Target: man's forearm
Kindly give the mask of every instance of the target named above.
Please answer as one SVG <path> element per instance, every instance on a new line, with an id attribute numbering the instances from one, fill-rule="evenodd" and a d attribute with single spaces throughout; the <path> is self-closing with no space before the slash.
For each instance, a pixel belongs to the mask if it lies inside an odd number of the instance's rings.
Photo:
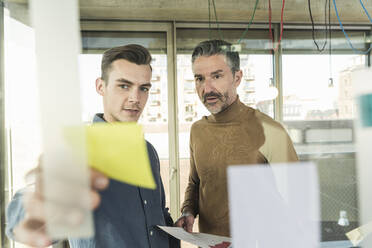
<path id="1" fill-rule="evenodd" d="M 181 212 L 184 213 L 189 213 L 195 216 L 199 213 L 199 185 L 197 184 L 189 183 L 185 193 L 185 199 L 183 204 L 182 205 Z"/>

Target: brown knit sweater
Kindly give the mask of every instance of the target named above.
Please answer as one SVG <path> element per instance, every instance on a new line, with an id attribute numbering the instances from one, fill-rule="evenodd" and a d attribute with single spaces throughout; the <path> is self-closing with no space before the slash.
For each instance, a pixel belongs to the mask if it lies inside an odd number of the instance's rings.
<path id="1" fill-rule="evenodd" d="M 191 213 L 195 216 L 199 214 L 199 230 L 202 232 L 219 235 L 230 236 L 229 223 L 229 214 L 227 188 L 227 175 L 226 170 L 229 165 L 276 163 L 297 161 L 298 158 L 291 141 L 284 128 L 277 122 L 268 116 L 241 103 L 238 98 L 235 102 L 222 112 L 205 117 L 193 124 L 191 129 L 190 140 L 190 169 L 189 182 L 185 194 L 185 199 L 181 211 Z"/>

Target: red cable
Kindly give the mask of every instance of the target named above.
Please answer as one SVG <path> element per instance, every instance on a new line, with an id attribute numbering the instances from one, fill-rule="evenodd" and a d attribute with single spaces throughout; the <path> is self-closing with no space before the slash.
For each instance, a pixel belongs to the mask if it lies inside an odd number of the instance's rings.
<path id="1" fill-rule="evenodd" d="M 283 18 L 284 14 L 285 0 L 283 0 L 282 4 L 281 17 L 281 28 L 279 41 L 275 49 L 274 46 L 274 41 L 271 24 L 272 24 L 272 17 L 271 4 L 271 0 L 269 0 L 269 32 L 272 43 L 273 48 L 272 48 L 275 53 L 278 49 L 281 42 L 282 37 L 283 33 Z"/>

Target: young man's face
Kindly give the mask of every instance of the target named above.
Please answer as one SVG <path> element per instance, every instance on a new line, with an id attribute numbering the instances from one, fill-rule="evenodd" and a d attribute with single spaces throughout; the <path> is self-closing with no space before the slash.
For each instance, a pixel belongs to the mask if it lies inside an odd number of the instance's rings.
<path id="1" fill-rule="evenodd" d="M 242 71 L 237 71 L 233 74 L 227 63 L 225 55 L 214 55 L 210 56 L 199 56 L 194 62 L 192 68 L 193 70 L 196 87 L 197 92 L 200 99 L 209 111 L 213 114 L 218 113 L 225 109 L 234 102 L 237 96 L 236 90 L 240 83 L 242 75 Z"/>
<path id="2" fill-rule="evenodd" d="M 96 81 L 96 91 L 103 96 L 104 113 L 104 117 L 107 122 L 136 122 L 139 118 L 144 108 L 148 98 L 149 91 L 151 87 L 151 82 L 152 72 L 149 65 L 138 65 L 123 59 L 120 59 L 113 62 L 108 72 L 108 82 L 103 81 L 100 77 Z"/>

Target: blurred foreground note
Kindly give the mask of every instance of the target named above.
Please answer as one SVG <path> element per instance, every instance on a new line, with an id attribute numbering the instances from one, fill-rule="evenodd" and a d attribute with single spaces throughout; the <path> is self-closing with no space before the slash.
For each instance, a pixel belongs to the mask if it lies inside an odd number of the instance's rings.
<path id="1" fill-rule="evenodd" d="M 232 166 L 228 168 L 228 183 L 230 211 L 230 222 L 233 245 L 235 247 L 248 247 L 271 248 L 275 247 L 286 248 L 315 248 L 320 247 L 319 194 L 318 178 L 315 165 L 311 163 L 295 163 L 293 164 L 266 165 Z"/>
<path id="2" fill-rule="evenodd" d="M 161 226 L 157 226 L 160 228 L 164 231 L 176 238 L 198 246 L 202 248 L 209 248 L 209 247 L 224 243 L 231 243 L 231 239 L 228 237 L 221 236 L 208 234 L 204 233 L 192 233 L 186 232 L 183 228 L 177 227 Z"/>
<path id="3" fill-rule="evenodd" d="M 89 207 L 91 205 L 89 172 L 85 158 L 86 150 L 84 146 L 85 138 L 82 131 L 75 138 L 75 143 L 81 143 L 76 149 L 72 149 L 63 138 L 65 127 L 82 125 L 82 116 L 81 95 L 79 84 L 78 57 L 81 52 L 79 6 L 77 0 L 29 0 L 32 26 L 35 32 L 35 46 L 38 82 L 38 88 L 40 100 L 40 115 L 43 153 L 42 162 L 42 195 L 45 200 L 44 209 L 46 225 L 46 231 L 52 239 L 59 240 L 70 238 L 88 238 L 94 236 L 94 226 L 92 212 Z M 83 216 L 79 225 L 68 224 L 66 216 L 73 210 L 79 210 Z"/>
<path id="4" fill-rule="evenodd" d="M 141 126 L 134 123 L 96 123 L 86 127 L 86 136 L 87 142 L 86 146 L 88 157 L 88 165 L 111 178 L 129 184 L 146 188 L 155 189 L 156 185 L 153 177 L 147 150 L 146 142 L 145 142 Z M 79 127 L 71 128 L 70 126 L 68 133 L 68 139 L 72 140 Z"/>
<path id="5" fill-rule="evenodd" d="M 372 83 L 371 85 L 372 72 L 372 68 L 359 68 L 351 71 L 351 77 L 354 97 L 356 105 L 356 118 L 354 120 L 355 139 L 356 159 L 357 164 L 356 165 L 358 188 L 359 209 L 359 223 L 361 227 L 351 232 L 346 236 L 354 243 L 352 244 L 358 243 L 360 247 L 372 247 L 372 238 L 370 234 L 372 230 L 371 226 L 372 216 L 372 182 L 371 178 L 372 172 L 372 168 L 371 164 L 372 158 L 371 148 L 372 144 Z"/>
<path id="6" fill-rule="evenodd" d="M 347 233 L 345 234 L 352 243 L 355 246 L 359 245 L 364 239 L 372 233 L 372 222 L 371 222 L 367 224 L 366 224 L 351 231 Z"/>

